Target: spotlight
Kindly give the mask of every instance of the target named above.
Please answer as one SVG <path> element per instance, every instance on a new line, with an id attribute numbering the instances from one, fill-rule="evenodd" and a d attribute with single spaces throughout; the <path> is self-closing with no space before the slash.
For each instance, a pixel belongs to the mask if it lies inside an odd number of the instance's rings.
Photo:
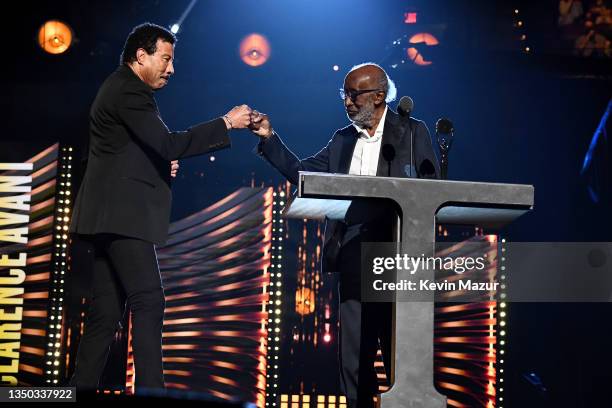
<path id="1" fill-rule="evenodd" d="M 71 28 L 66 24 L 57 20 L 49 20 L 40 27 L 38 34 L 38 42 L 40 47 L 46 52 L 52 54 L 60 54 L 66 51 L 71 46 L 73 34 Z"/>
<path id="2" fill-rule="evenodd" d="M 216 160 L 215 156 L 210 156 L 210 161 L 213 162 Z"/>
<path id="3" fill-rule="evenodd" d="M 244 63 L 250 66 L 255 67 L 265 64 L 270 57 L 271 49 L 269 42 L 263 35 L 254 33 L 247 36 L 241 41 L 239 49 L 241 58 Z"/>
<path id="4" fill-rule="evenodd" d="M 180 27 L 179 24 L 173 24 L 170 29 L 173 34 L 175 34 L 179 31 Z"/>
<path id="5" fill-rule="evenodd" d="M 334 65 L 332 69 L 335 71 L 338 71 L 339 70 L 339 66 L 338 65 Z"/>
<path id="6" fill-rule="evenodd" d="M 424 32 L 422 33 L 418 33 L 413 35 L 408 41 L 412 46 L 406 49 L 408 58 L 416 65 L 424 66 L 432 64 L 432 61 L 425 60 L 425 56 L 420 52 L 430 46 L 435 46 L 439 45 L 439 40 L 433 35 L 429 33 Z"/>

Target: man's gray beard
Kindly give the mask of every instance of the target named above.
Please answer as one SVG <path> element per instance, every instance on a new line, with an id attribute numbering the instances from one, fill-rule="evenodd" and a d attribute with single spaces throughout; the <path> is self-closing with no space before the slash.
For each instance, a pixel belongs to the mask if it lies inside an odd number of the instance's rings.
<path id="1" fill-rule="evenodd" d="M 373 103 L 368 103 L 367 105 L 363 106 L 359 112 L 352 118 L 348 117 L 353 123 L 361 128 L 369 128 L 371 125 L 373 120 L 375 107 Z"/>

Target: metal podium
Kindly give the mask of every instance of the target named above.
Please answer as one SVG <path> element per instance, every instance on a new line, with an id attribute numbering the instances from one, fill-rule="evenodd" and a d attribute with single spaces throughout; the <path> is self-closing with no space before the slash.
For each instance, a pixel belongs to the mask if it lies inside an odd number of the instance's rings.
<path id="1" fill-rule="evenodd" d="M 325 218 L 342 219 L 352 199 L 360 198 L 392 200 L 400 210 L 398 236 L 399 248 L 402 252 L 416 254 L 425 253 L 434 246 L 436 223 L 469 225 L 491 228 L 500 228 L 533 208 L 534 186 L 527 185 L 363 176 L 307 172 L 300 172 L 297 197 L 285 211 L 285 216 L 291 218 L 321 219 Z M 396 302 L 395 307 L 395 319 L 390 372 L 391 389 L 382 395 L 382 408 L 433 408 L 446 407 L 446 397 L 437 392 L 433 384 L 433 326 L 434 314 L 432 302 Z M 423 276 L 433 280 L 433 276 Z"/>

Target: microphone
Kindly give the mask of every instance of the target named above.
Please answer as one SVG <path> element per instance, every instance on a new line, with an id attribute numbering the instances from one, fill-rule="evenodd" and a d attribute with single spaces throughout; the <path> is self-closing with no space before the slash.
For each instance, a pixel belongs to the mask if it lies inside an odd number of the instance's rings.
<path id="1" fill-rule="evenodd" d="M 441 178 L 446 180 L 448 169 L 448 156 L 454 137 L 454 127 L 452 121 L 444 117 L 438 119 L 435 126 L 436 136 L 437 141 L 441 155 L 440 165 L 441 169 Z"/>
<path id="2" fill-rule="evenodd" d="M 398 113 L 403 117 L 409 117 L 411 113 L 414 108 L 414 102 L 412 98 L 408 96 L 402 96 L 398 104 L 397 109 Z"/>
<path id="3" fill-rule="evenodd" d="M 453 123 L 447 118 L 442 117 L 444 118 L 439 118 L 437 122 L 436 123 L 436 131 L 443 134 L 449 134 L 453 132 L 454 130 Z"/>
<path id="4" fill-rule="evenodd" d="M 410 131 L 410 158 L 409 177 L 413 177 L 412 173 L 412 169 L 415 165 L 414 164 L 414 153 L 413 130 L 412 123 L 410 119 L 410 115 L 414 108 L 414 102 L 412 98 L 408 96 L 402 96 L 397 106 L 397 110 L 401 117 L 408 122 L 408 126 Z"/>
<path id="5" fill-rule="evenodd" d="M 387 162 L 388 166 L 388 177 L 392 176 L 391 175 L 391 162 L 394 160 L 396 153 L 394 146 L 391 144 L 387 144 L 383 145 L 381 150 L 384 160 Z"/>

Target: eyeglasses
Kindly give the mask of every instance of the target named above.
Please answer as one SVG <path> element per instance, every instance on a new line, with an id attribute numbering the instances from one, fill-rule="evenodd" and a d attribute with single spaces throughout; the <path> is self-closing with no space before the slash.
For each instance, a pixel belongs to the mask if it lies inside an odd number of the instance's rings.
<path id="1" fill-rule="evenodd" d="M 349 98 L 354 102 L 359 95 L 371 92 L 375 92 L 382 91 L 381 89 L 377 89 L 355 90 L 346 90 L 341 88 L 339 91 L 340 98 L 344 101 L 347 97 Z"/>

